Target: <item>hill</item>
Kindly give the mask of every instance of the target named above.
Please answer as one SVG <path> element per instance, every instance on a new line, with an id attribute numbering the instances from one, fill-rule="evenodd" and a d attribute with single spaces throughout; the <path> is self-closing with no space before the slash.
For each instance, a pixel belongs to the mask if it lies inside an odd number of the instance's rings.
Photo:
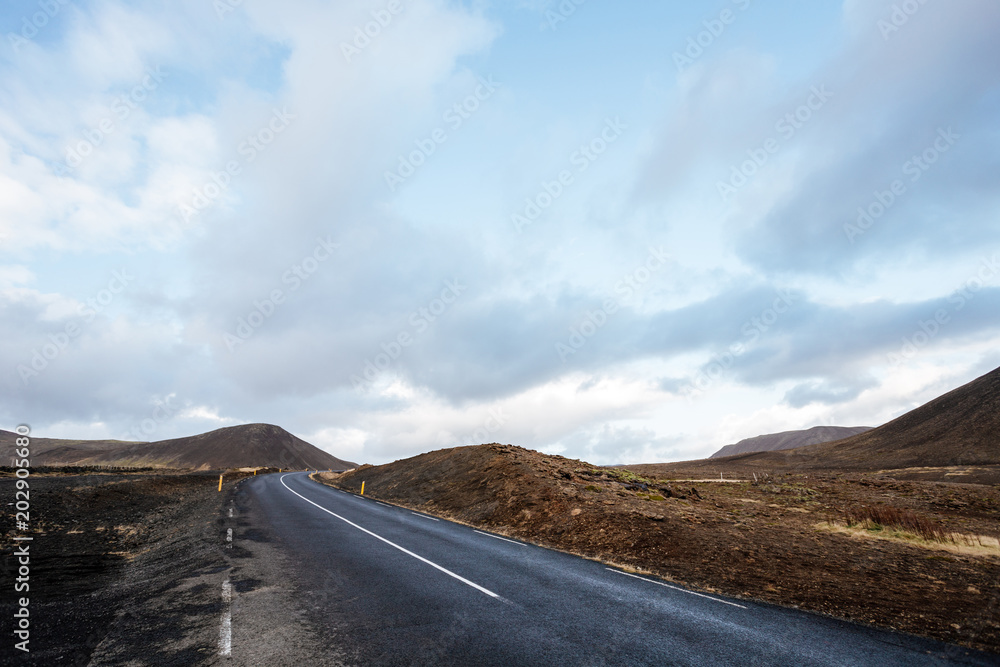
<path id="1" fill-rule="evenodd" d="M 751 471 L 816 470 L 871 471 L 935 467 L 944 468 L 960 466 L 994 466 L 1000 464 L 1000 367 L 919 407 L 879 427 L 845 439 L 788 450 L 748 453 L 725 457 L 665 464 L 629 465 L 628 469 L 644 474 L 685 475 L 718 475 L 721 470 L 749 476 Z"/>
<path id="2" fill-rule="evenodd" d="M 219 429 L 198 435 L 154 442 L 129 442 L 113 440 L 74 440 L 31 438 L 32 466 L 81 465 L 130 466 L 206 469 L 214 469 L 262 466 L 290 469 L 346 470 L 357 465 L 332 456 L 277 426 L 266 424 L 248 424 Z M 0 430 L 0 460 L 6 461 L 13 457 L 16 434 Z"/>
<path id="3" fill-rule="evenodd" d="M 764 451 L 772 451 L 790 449 L 839 440 L 871 430 L 871 427 L 855 427 L 818 426 L 803 430 L 798 430 L 762 435 L 742 440 L 734 444 L 724 446 L 708 458 L 719 458 L 732 455 Z"/>
<path id="4" fill-rule="evenodd" d="M 1000 367 L 987 374 L 897 418 L 878 428 L 844 440 L 793 451 L 810 457 L 829 466 L 863 468 L 897 468 L 919 466 L 948 466 L 1000 464 Z"/>
<path id="5" fill-rule="evenodd" d="M 377 489 L 382 496 L 416 506 L 432 506 L 456 519 L 472 522 L 484 521 L 492 525 L 500 525 L 523 517 L 522 511 L 527 507 L 537 507 L 536 519 L 557 515 L 568 510 L 551 480 L 558 476 L 552 471 L 586 466 L 589 471 L 591 465 L 557 456 L 548 456 L 510 445 L 491 444 L 459 447 L 434 451 L 380 466 L 365 466 L 339 476 L 338 480 L 352 490 L 360 490 L 361 480 L 367 480 L 368 489 Z"/>

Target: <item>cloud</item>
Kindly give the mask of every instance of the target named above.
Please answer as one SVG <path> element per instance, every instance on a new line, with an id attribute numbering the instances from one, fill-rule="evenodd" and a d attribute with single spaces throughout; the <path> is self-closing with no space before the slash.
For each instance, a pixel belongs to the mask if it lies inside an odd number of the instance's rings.
<path id="1" fill-rule="evenodd" d="M 995 87 L 1000 73 L 988 64 L 997 61 L 1000 51 L 992 37 L 1000 23 L 1000 10 L 992 3 L 968 1 L 952 5 L 928 4 L 904 27 L 887 41 L 873 28 L 859 33 L 840 57 L 815 75 L 811 84 L 826 84 L 834 94 L 832 100 L 796 139 L 794 181 L 760 216 L 736 229 L 736 248 L 741 257 L 766 271 L 783 270 L 810 273 L 850 271 L 871 262 L 922 262 L 945 253 L 957 255 L 996 240 L 995 230 L 979 202 L 988 189 L 983 179 L 995 179 L 999 168 L 993 124 L 997 109 L 987 92 Z M 860 238 L 845 229 L 860 220 L 870 228 Z M 859 209 L 880 212 L 872 222 L 860 217 Z M 962 233 L 955 235 L 947 221 L 961 220 Z M 892 182 L 898 182 L 900 190 L 893 195 Z"/>
<path id="2" fill-rule="evenodd" d="M 854 400 L 865 390 L 877 384 L 873 378 L 860 378 L 852 383 L 835 384 L 825 381 L 818 381 L 802 383 L 797 385 L 785 393 L 785 402 L 793 408 L 801 408 L 814 403 L 819 403 L 830 405 Z"/>
<path id="3" fill-rule="evenodd" d="M 0 301 L 3 418 L 114 437 L 153 418 L 153 437 L 170 437 L 239 421 L 274 421 L 351 459 L 379 460 L 482 439 L 505 441 L 610 463 L 691 456 L 741 428 L 794 427 L 828 418 L 883 417 L 903 407 L 905 377 L 934 388 L 982 368 L 997 339 L 996 227 L 996 32 L 1000 10 L 985 2 L 930 3 L 884 39 L 877 22 L 892 12 L 892 2 L 844 3 L 840 23 L 788 30 L 753 12 L 685 72 L 636 54 L 647 27 L 621 21 L 617 8 L 589 7 L 590 20 L 560 25 L 558 33 L 522 33 L 525 8 L 417 0 L 361 39 L 380 3 L 245 3 L 220 16 L 210 3 L 183 0 L 167 9 L 148 3 L 102 2 L 69 6 L 23 50 L 0 52 Z M 582 170 L 536 222 L 518 234 L 509 216 L 566 168 L 581 169 L 570 157 L 614 116 L 629 126 L 613 146 Z M 776 151 L 726 198 L 718 188 L 771 138 L 781 138 Z M 455 129 L 444 118 L 493 74 L 501 86 Z M 91 317 L 82 314 L 124 267 L 135 279 Z M 599 38 L 618 56 L 599 63 L 567 54 Z M 777 123 L 805 105 L 810 119 L 785 137 Z M 385 180 L 416 152 L 420 163 L 398 188 Z M 432 152 L 421 148 L 438 127 L 448 131 Z M 698 420 L 725 421 L 727 430 L 709 435 Z M 855 234 L 859 206 L 874 218 Z M 829 91 L 818 108 L 807 108 L 818 87 Z M 914 154 L 929 164 L 912 182 Z M 21 378 L 38 353 L 39 375 Z M 59 342 L 73 324 L 80 326 L 64 349 Z M 882 202 L 898 178 L 906 189 Z M 936 149 L 948 127 L 958 137 Z M 670 256 L 650 270 L 651 253 Z M 757 412 L 761 395 L 774 405 Z"/>
<path id="4" fill-rule="evenodd" d="M 548 449 L 563 451 L 573 458 L 577 457 L 598 465 L 608 465 L 629 464 L 654 462 L 679 458 L 678 454 L 683 451 L 680 437 L 662 436 L 651 429 L 609 424 L 603 424 L 598 427 L 583 429 L 564 438 Z"/>

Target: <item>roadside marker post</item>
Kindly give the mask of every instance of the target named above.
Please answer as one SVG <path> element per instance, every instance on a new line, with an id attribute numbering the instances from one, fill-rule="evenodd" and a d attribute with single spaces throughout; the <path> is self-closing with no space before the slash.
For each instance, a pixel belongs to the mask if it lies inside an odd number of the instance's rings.
<path id="1" fill-rule="evenodd" d="M 360 495 L 364 495 L 364 491 L 365 483 L 363 480 L 362 482 L 360 494 Z"/>
<path id="2" fill-rule="evenodd" d="M 223 476 L 224 475 L 220 474 L 218 490 L 220 493 L 222 489 Z"/>

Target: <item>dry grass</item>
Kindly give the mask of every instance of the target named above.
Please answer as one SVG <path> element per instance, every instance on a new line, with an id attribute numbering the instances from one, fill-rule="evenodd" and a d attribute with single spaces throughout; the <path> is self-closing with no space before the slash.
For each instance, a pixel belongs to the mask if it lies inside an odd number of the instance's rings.
<path id="1" fill-rule="evenodd" d="M 933 548 L 940 548 L 957 553 L 973 555 L 1000 555 L 1000 540 L 994 537 L 954 532 L 942 524 L 911 511 L 889 506 L 865 506 L 849 510 L 845 514 L 845 524 L 827 523 L 827 527 L 836 531 L 842 531 L 861 536 L 898 540 Z"/>
<path id="2" fill-rule="evenodd" d="M 944 526 L 925 517 L 908 510 L 904 510 L 890 506 L 864 506 L 848 510 L 845 514 L 845 520 L 848 528 L 858 526 L 868 530 L 878 531 L 887 528 L 913 533 L 928 541 L 947 542 L 954 542 L 954 537 Z"/>
<path id="3" fill-rule="evenodd" d="M 860 539 L 871 539 L 905 544 L 931 550 L 943 551 L 964 556 L 1000 558 L 1000 540 L 990 536 L 950 533 L 951 540 L 947 542 L 927 540 L 912 532 L 896 529 L 886 529 L 875 531 L 856 526 L 849 527 L 841 523 L 821 522 L 813 525 L 816 530 L 840 534 Z M 927 558 L 939 558 L 934 555 Z"/>

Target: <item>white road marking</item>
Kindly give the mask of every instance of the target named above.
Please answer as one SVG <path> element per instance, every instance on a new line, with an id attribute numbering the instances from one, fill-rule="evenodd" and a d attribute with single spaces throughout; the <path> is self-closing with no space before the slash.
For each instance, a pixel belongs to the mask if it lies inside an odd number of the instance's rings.
<path id="1" fill-rule="evenodd" d="M 227 529 L 227 534 L 226 539 L 227 543 L 231 543 L 227 546 L 231 546 L 231 544 L 233 540 L 233 532 L 232 528 L 228 528 L 230 529 Z"/>
<path id="2" fill-rule="evenodd" d="M 411 512 L 413 515 L 430 520 L 437 521 L 439 521 L 439 519 L 432 517 L 420 514 L 415 512 Z"/>
<path id="3" fill-rule="evenodd" d="M 230 656 L 232 651 L 231 628 L 232 621 L 231 616 L 232 587 L 228 578 L 222 583 L 222 598 L 224 605 L 220 630 L 219 647 L 219 654 L 223 656 Z"/>
<path id="4" fill-rule="evenodd" d="M 495 535 L 474 529 L 473 532 L 507 542 L 521 546 L 527 546 L 526 544 L 505 538 Z"/>
<path id="5" fill-rule="evenodd" d="M 706 595 L 675 586 L 662 582 L 631 574 L 623 571 L 611 568 L 605 568 L 609 571 L 613 572 L 651 583 L 666 587 L 678 591 L 692 595 L 702 597 L 717 602 L 737 607 L 743 609 L 748 609 L 745 606 Z"/>
<path id="6" fill-rule="evenodd" d="M 388 504 L 377 501 L 375 502 L 386 507 L 393 507 L 393 506 Z"/>
<path id="7" fill-rule="evenodd" d="M 280 479 L 283 486 L 292 493 L 309 503 L 346 523 L 408 555 L 417 559 L 491 597 L 501 600 L 507 601 L 499 595 L 441 566 L 400 546 L 377 534 L 339 515 L 292 490 L 284 481 L 285 474 Z"/>
<path id="8" fill-rule="evenodd" d="M 229 511 L 228 515 L 231 519 L 233 516 L 233 508 L 230 508 Z"/>

